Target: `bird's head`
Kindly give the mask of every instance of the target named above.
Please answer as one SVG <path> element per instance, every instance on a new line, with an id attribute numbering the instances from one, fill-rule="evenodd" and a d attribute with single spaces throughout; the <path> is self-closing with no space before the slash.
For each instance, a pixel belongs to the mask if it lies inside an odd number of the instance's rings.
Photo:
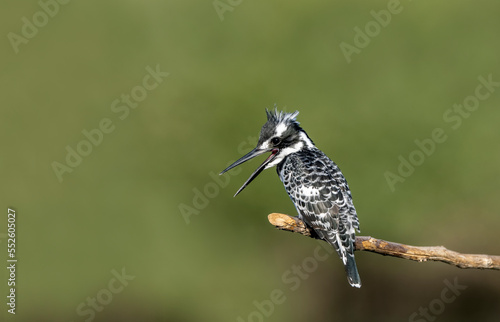
<path id="1" fill-rule="evenodd" d="M 257 145 L 254 149 L 222 171 L 221 174 L 255 157 L 265 153 L 271 152 L 264 162 L 258 167 L 240 189 L 236 192 L 235 196 L 241 192 L 244 188 L 264 170 L 274 166 L 282 162 L 285 157 L 306 148 L 311 148 L 315 146 L 304 130 L 300 126 L 298 121 L 296 121 L 296 116 L 300 113 L 296 111 L 293 113 L 278 112 L 276 108 L 273 112 L 266 109 L 267 121 L 262 127 Z"/>

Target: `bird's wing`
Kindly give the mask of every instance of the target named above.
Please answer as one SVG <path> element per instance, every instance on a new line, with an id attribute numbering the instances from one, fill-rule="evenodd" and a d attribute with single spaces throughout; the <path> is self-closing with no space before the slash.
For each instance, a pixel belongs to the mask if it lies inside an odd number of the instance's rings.
<path id="1" fill-rule="evenodd" d="M 337 166 L 323 154 L 312 157 L 301 158 L 300 165 L 301 171 L 293 171 L 294 175 L 287 176 L 284 181 L 290 196 L 303 220 L 321 237 L 333 245 L 345 265 L 347 264 L 348 256 L 354 257 L 354 248 L 353 243 L 355 239 L 354 229 L 359 226 L 357 218 L 350 196 L 346 182 Z M 337 172 L 341 177 L 336 177 Z M 354 215 L 350 212 L 354 210 Z"/>

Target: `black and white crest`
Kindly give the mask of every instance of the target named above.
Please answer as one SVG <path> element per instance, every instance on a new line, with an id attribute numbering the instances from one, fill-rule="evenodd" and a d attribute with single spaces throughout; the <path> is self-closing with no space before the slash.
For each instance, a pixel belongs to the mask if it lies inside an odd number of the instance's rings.
<path id="1" fill-rule="evenodd" d="M 262 128 L 258 143 L 256 148 L 227 168 L 222 173 L 258 155 L 270 152 L 269 156 L 257 169 L 236 193 L 240 192 L 265 169 L 276 166 L 278 174 L 301 219 L 316 232 L 318 236 L 332 245 L 340 256 L 346 271 L 349 283 L 354 287 L 362 287 L 354 256 L 355 229 L 359 230 L 359 223 L 348 184 L 338 166 L 317 148 L 296 119 L 298 112 L 290 113 L 278 112 L 276 108 L 273 112 L 266 109 L 267 121 Z"/>
<path id="2" fill-rule="evenodd" d="M 270 111 L 266 108 L 267 120 L 269 122 L 269 126 L 273 126 L 276 127 L 280 124 L 295 126 L 297 130 L 300 129 L 299 123 L 296 119 L 299 113 L 298 111 L 291 113 L 282 112 L 282 111 L 278 112 L 277 108 L 275 107 L 274 111 Z"/>

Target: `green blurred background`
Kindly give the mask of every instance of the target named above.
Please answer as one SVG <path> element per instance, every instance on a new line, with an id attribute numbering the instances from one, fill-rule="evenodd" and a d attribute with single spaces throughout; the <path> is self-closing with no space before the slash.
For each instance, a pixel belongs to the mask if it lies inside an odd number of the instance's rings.
<path id="1" fill-rule="evenodd" d="M 362 252 L 356 255 L 363 286 L 360 290 L 350 288 L 337 255 L 318 263 L 296 289 L 284 279 L 295 264 L 310 263 L 319 242 L 294 234 L 277 231 L 267 222 L 267 213 L 296 213 L 273 169 L 266 171 L 237 198 L 231 197 L 262 160 L 252 161 L 217 181 L 214 175 L 251 148 L 265 120 L 264 108 L 275 105 L 288 111 L 300 110 L 299 121 L 320 149 L 338 163 L 350 183 L 363 234 L 414 245 L 442 245 L 461 252 L 498 254 L 500 173 L 499 86 L 454 130 L 442 115 L 474 93 L 481 75 L 500 82 L 499 3 L 486 1 L 442 3 L 403 0 L 388 25 L 377 31 L 371 11 L 387 10 L 388 1 L 341 2 L 311 1 L 223 1 L 220 15 L 211 1 L 75 1 L 50 7 L 54 16 L 45 20 L 38 1 L 4 1 L 0 22 L 3 38 L 1 45 L 1 194 L 0 257 L 6 266 L 6 215 L 9 205 L 17 210 L 17 315 L 8 315 L 6 302 L 8 270 L 2 269 L 0 284 L 2 299 L 1 320 L 20 321 L 499 321 L 500 274 L 495 271 L 463 270 L 441 263 L 419 263 Z M 414 141 L 428 139 L 435 128 L 442 128 L 447 136 L 412 174 L 391 190 L 384 173 L 398 174 L 399 155 L 406 159 L 417 147 Z M 57 179 L 52 163 L 66 164 L 67 146 L 75 149 L 104 118 L 115 127 L 77 166 Z M 373 28 L 369 44 L 346 59 L 339 44 L 354 44 L 356 26 L 364 30 L 367 24 Z M 128 115 L 111 110 L 113 101 L 131 93 L 146 96 Z M 169 73 L 155 89 L 140 92 L 147 67 Z M 440 300 L 448 280 L 468 287 L 447 304 Z M 129 279 L 118 294 L 108 290 L 116 275 L 124 270 Z M 32 21 L 37 18 L 37 32 L 24 27 L 30 37 L 22 41 L 24 21 Z M 272 290 L 282 292 L 279 305 L 268 306 Z M 97 298 L 98 309 L 92 309 L 87 300 Z M 427 318 L 419 313 L 420 308 L 429 312 Z M 260 314 L 254 300 L 265 308 Z"/>

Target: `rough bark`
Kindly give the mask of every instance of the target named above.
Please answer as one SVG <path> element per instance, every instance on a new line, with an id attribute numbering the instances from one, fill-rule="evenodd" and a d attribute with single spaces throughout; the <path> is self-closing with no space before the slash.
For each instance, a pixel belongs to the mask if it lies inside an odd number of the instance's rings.
<path id="1" fill-rule="evenodd" d="M 421 262 L 426 261 L 439 261 L 462 268 L 489 269 L 500 270 L 500 256 L 480 254 L 464 254 L 449 250 L 442 246 L 428 246 L 424 247 L 407 245 L 383 240 L 367 236 L 357 236 L 355 243 L 355 250 L 360 251 L 367 251 L 387 256 L 397 257 Z M 273 213 L 268 216 L 268 221 L 278 229 L 298 233 L 313 238 L 318 238 L 314 231 L 308 227 L 303 221 L 298 218 L 278 213 Z"/>

